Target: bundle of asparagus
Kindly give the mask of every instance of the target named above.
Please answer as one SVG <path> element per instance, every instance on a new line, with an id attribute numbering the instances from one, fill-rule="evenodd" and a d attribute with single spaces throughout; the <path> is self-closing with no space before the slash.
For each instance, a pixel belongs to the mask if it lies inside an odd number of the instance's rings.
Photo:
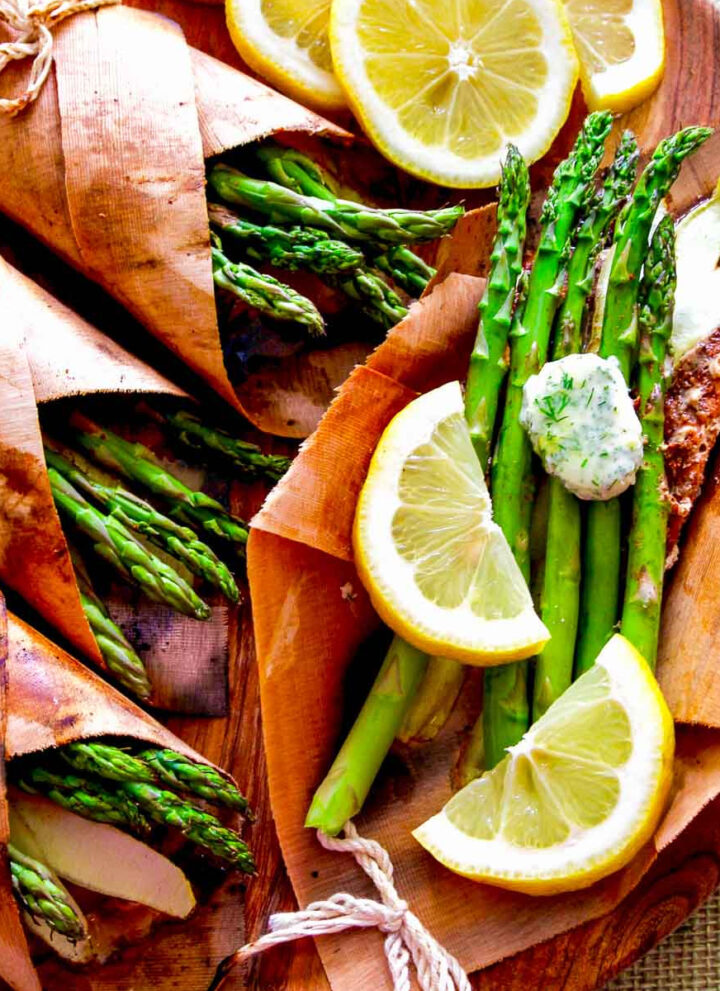
<path id="1" fill-rule="evenodd" d="M 158 912 L 183 919 L 194 909 L 195 895 L 183 871 L 173 861 L 182 852 L 182 864 L 198 852 L 219 870 L 236 870 L 252 875 L 255 870 L 252 854 L 237 830 L 234 815 L 250 816 L 248 804 L 230 775 L 209 763 L 90 672 L 10 614 L 6 619 L 3 603 L 1 612 L 4 678 L 0 696 L 0 723 L 7 761 L 0 782 L 0 846 L 7 848 L 7 869 L 0 873 L 0 903 L 7 907 L 4 895 L 13 892 L 17 908 L 8 914 L 0 911 L 0 977 L 18 991 L 38 991 L 40 984 L 33 970 L 21 926 L 44 941 L 59 955 L 77 964 L 91 961 L 99 950 L 106 955 L 114 910 L 111 904 L 93 904 L 92 925 L 85 914 L 86 890 L 148 907 L 150 919 Z M 72 897 L 63 882 L 73 883 Z"/>
<path id="2" fill-rule="evenodd" d="M 235 575 L 244 560 L 247 526 L 210 496 L 183 483 L 148 447 L 130 442 L 81 415 L 72 402 L 59 405 L 53 401 L 87 393 L 109 394 L 131 390 L 142 396 L 133 421 L 141 435 L 151 423 L 153 435 L 164 437 L 171 451 L 219 468 L 223 475 L 275 482 L 289 466 L 286 458 L 264 454 L 256 447 L 206 423 L 184 394 L 3 264 L 1 268 L 11 331 L 0 352 L 6 385 L 0 387 L 8 413 L 4 423 L 0 473 L 7 495 L 0 510 L 0 534 L 10 552 L 0 564 L 0 576 L 51 621 L 88 657 L 108 670 L 119 684 L 139 697 L 170 708 L 175 706 L 169 694 L 158 698 L 141 656 L 140 643 L 152 647 L 145 629 L 125 634 L 111 617 L 98 592 L 103 574 L 111 573 L 139 589 L 147 598 L 193 619 L 208 620 L 212 613 L 199 584 L 219 592 L 232 605 L 241 598 Z M 23 493 L 22 501 L 11 498 L 13 492 Z"/>
<path id="3" fill-rule="evenodd" d="M 401 319 L 407 305 L 386 279 L 416 299 L 433 271 L 405 246 L 447 235 L 463 211 L 460 206 L 425 211 L 381 210 L 336 197 L 318 163 L 327 162 L 345 174 L 352 167 L 364 187 L 386 192 L 400 186 L 395 171 L 370 149 L 354 145 L 351 159 L 342 148 L 353 141 L 351 135 L 263 85 L 189 47 L 175 26 L 145 12 L 120 7 L 78 14 L 69 20 L 55 49 L 52 82 L 44 96 L 15 117 L 0 119 L 0 166 L 10 180 L 0 193 L 0 209 L 109 291 L 231 403 L 263 429 L 301 437 L 309 432 L 337 383 L 355 361 L 339 335 L 329 335 L 320 357 L 329 380 L 326 384 L 296 376 L 270 404 L 266 391 L 278 369 L 279 346 L 293 353 L 324 332 L 322 281 L 368 319 L 358 322 L 387 328 Z M 255 340 L 256 319 L 233 320 L 238 310 L 225 304 L 232 299 L 261 315 L 276 354 L 263 383 L 244 382 L 250 357 L 266 355 L 268 344 Z M 281 133 L 283 142 L 304 148 L 309 156 L 262 142 Z M 109 90 L 105 66 L 122 66 L 115 93 Z M 293 279 L 276 278 L 276 268 L 303 273 L 302 289 Z M 425 201 L 443 205 L 445 194 L 426 190 Z M 160 57 L 165 70 L 160 88 L 153 67 Z M 78 86 L 76 72 L 81 71 L 98 85 Z M 210 206 L 205 198 L 205 162 L 209 163 Z M 9 66 L 4 76 L 11 88 L 17 67 Z M 362 332 L 368 350 L 377 335 Z M 70 146 L 84 150 L 80 157 L 66 154 Z M 241 175 L 232 162 L 248 166 Z"/>
<path id="4" fill-rule="evenodd" d="M 373 691 L 371 705 L 362 706 L 378 659 L 377 619 L 351 560 L 353 511 L 374 451 L 390 420 L 418 394 L 465 375 L 478 325 L 466 325 L 452 302 L 475 290 L 473 308 L 484 290 L 471 279 L 457 276 L 442 286 L 404 324 L 341 389 L 338 399 L 294 464 L 288 481 L 254 520 L 248 556 L 274 817 L 288 870 L 300 903 L 326 899 L 339 890 L 355 891 L 359 878 L 353 859 L 323 852 L 312 830 L 303 830 L 307 807 L 358 710 L 364 715 L 347 737 L 349 761 L 338 766 L 338 791 L 328 776 L 325 793 L 343 800 L 355 785 L 365 786 L 384 738 L 420 700 L 429 675 L 420 680 L 414 704 L 408 706 L 414 664 L 408 656 Z M 466 971 L 487 967 L 513 955 L 587 921 L 612 913 L 661 851 L 665 851 L 719 789 L 715 770 L 716 734 L 678 729 L 677 792 L 655 840 L 622 873 L 581 892 L 548 899 L 499 894 L 486 886 L 469 884 L 443 870 L 419 852 L 409 832 L 449 800 L 457 780 L 453 773 L 458 751 L 480 707 L 482 672 L 471 671 L 445 730 L 426 747 L 394 747 L 356 824 L 362 836 L 378 842 L 391 854 L 396 888 L 438 940 L 460 958 Z M 686 547 L 696 569 L 671 588 L 672 620 L 685 631 L 669 648 L 664 637 L 659 651 L 661 683 L 677 719 L 690 722 L 696 712 L 717 730 L 720 684 L 709 677 L 709 661 L 694 680 L 682 645 L 691 644 L 698 613 L 691 611 L 685 579 L 697 591 L 712 551 Z M 716 165 L 700 154 L 672 190 L 672 205 L 693 203 L 713 190 Z M 345 951 L 343 935 L 320 940 L 319 950 L 331 981 L 352 983 L 355 962 Z M 596 336 L 590 319 L 592 284 L 580 282 L 580 254 L 568 307 L 583 304 L 583 346 Z M 370 980 L 381 984 L 387 967 L 380 948 L 367 941 L 363 945 Z M 692 536 L 712 545 L 716 501 L 704 504 Z M 558 329 L 573 252 L 563 258 L 553 330 Z M 533 558 L 545 557 L 547 538 L 541 525 L 532 531 Z M 706 586 L 696 607 L 711 616 L 717 600 Z M 649 593 L 655 610 L 655 589 L 645 579 L 624 587 Z M 629 172 L 634 151 L 629 137 L 622 142 Z M 572 229 L 576 249 L 585 219 L 579 216 Z M 657 487 L 650 481 L 650 507 L 657 513 Z M 491 273 L 501 307 L 498 282 L 503 270 L 500 265 Z M 439 293 L 446 311 L 436 311 L 433 296 Z M 533 699 L 523 694 L 521 706 L 529 711 Z M 611 220 L 602 246 L 614 238 Z M 510 191 L 504 182 L 500 198 L 507 203 Z M 625 919 L 628 908 L 624 904 L 614 918 Z M 633 636 L 626 617 L 621 615 L 626 635 Z M 641 471 L 635 488 L 638 492 L 646 476 Z M 478 938 L 478 918 L 483 932 L 492 938 Z M 651 576 L 650 568 L 630 572 Z M 644 268 L 650 279 L 654 263 Z M 588 210 L 599 207 L 594 196 Z"/>
<path id="5" fill-rule="evenodd" d="M 466 391 L 466 415 L 476 451 L 486 471 L 498 416 L 500 390 L 507 370 L 506 345 L 510 341 L 509 375 L 491 471 L 494 515 L 530 584 L 530 527 L 537 477 L 532 447 L 520 416 L 526 382 L 545 364 L 552 339 L 554 360 L 581 350 L 583 321 L 592 283 L 595 261 L 618 214 L 600 347 L 602 356 L 618 354 L 626 381 L 630 383 L 635 357 L 638 288 L 643 270 L 641 325 L 645 334 L 639 390 L 648 454 L 637 488 L 623 627 L 652 664 L 656 654 L 665 542 L 665 517 L 661 447 L 662 363 L 671 321 L 674 260 L 671 220 L 661 222 L 651 244 L 648 235 L 658 206 L 677 176 L 682 161 L 705 141 L 712 131 L 693 127 L 660 142 L 622 213 L 635 176 L 637 152 L 634 136 L 625 133 L 601 190 L 595 187 L 595 177 L 612 120 L 608 113 L 590 114 L 568 159 L 557 168 L 542 211 L 539 242 L 527 279 L 517 294 L 528 196 L 527 172 L 511 147 L 503 172 L 496 239 Z M 589 503 L 585 551 L 584 606 L 580 609 L 581 518 L 579 501 L 557 478 L 549 479 L 541 601 L 542 617 L 553 636 L 538 658 L 531 682 L 527 662 L 486 668 L 482 717 L 465 752 L 460 778 L 465 781 L 494 766 L 536 720 L 571 683 L 575 664 L 578 621 L 577 672 L 585 670 L 611 635 L 616 622 L 620 583 L 620 513 L 618 500 Z M 396 637 L 351 732 L 311 804 L 305 824 L 335 836 L 360 809 L 385 756 L 404 721 L 412 722 L 414 700 L 425 711 L 424 678 L 432 682 L 437 710 L 447 713 L 457 693 L 457 670 L 435 659 L 429 669 L 423 653 Z"/>

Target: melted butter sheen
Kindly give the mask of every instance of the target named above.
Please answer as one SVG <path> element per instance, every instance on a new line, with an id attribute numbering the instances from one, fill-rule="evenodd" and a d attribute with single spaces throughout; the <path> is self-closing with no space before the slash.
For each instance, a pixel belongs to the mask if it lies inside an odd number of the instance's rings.
<path id="1" fill-rule="evenodd" d="M 616 497 L 632 485 L 643 456 L 642 429 L 616 359 L 605 359 L 593 354 L 575 354 L 546 364 L 540 372 L 529 379 L 524 388 L 521 422 L 547 472 L 559 478 L 568 490 L 585 500 L 605 500 Z"/>

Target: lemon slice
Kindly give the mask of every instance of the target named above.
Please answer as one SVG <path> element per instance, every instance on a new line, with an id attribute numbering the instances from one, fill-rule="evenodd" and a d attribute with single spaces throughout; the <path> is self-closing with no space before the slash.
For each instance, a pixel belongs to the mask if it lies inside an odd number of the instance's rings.
<path id="1" fill-rule="evenodd" d="M 324 111 L 338 111 L 347 106 L 342 90 L 333 72 L 328 33 L 330 0 L 226 0 L 226 18 L 232 41 L 245 62 L 261 76 L 282 91 L 302 102 Z"/>
<path id="2" fill-rule="evenodd" d="M 547 711 L 493 771 L 487 772 L 455 795 L 440 812 L 415 830 L 413 836 L 438 860 L 454 872 L 476 880 L 538 895 L 580 889 L 624 866 L 652 836 L 664 809 L 672 778 L 674 732 L 672 719 L 652 672 L 637 650 L 623 636 L 615 635 L 601 652 L 594 667 L 578 679 Z"/>
<path id="3" fill-rule="evenodd" d="M 415 175 L 454 187 L 483 187 L 497 183 L 506 144 L 513 141 L 529 163 L 543 156 L 567 116 L 578 72 L 571 34 L 559 0 L 485 0 L 475 3 L 440 0 L 332 0 L 330 36 L 334 66 L 352 108 L 371 139 L 388 158 Z"/>
<path id="4" fill-rule="evenodd" d="M 454 381 L 418 398 L 401 411 L 387 427 L 375 452 L 357 506 L 353 537 L 357 570 L 379 614 L 392 629 L 420 650 L 483 666 L 528 657 L 548 640 L 548 632 L 534 611 L 528 588 L 499 527 L 492 520 L 490 496 L 465 423 L 460 385 Z"/>
<path id="5" fill-rule="evenodd" d="M 579 59 L 583 91 L 590 110 L 606 109 L 616 112 L 625 112 L 643 102 L 656 88 L 663 74 L 665 62 L 665 43 L 661 0 L 565 0 L 565 8 L 570 22 Z"/>

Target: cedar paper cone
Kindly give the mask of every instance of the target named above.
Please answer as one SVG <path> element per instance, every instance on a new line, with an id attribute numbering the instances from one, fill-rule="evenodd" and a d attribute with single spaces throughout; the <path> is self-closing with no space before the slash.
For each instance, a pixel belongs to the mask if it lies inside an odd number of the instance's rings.
<path id="1" fill-rule="evenodd" d="M 324 851 L 303 823 L 312 796 L 336 753 L 345 726 L 364 700 L 364 689 L 348 697 L 349 667 L 355 658 L 355 675 L 365 659 L 375 672 L 383 647 L 361 647 L 380 624 L 352 562 L 351 531 L 357 497 L 378 439 L 391 418 L 420 392 L 465 376 L 477 326 L 477 305 L 484 283 L 475 277 L 452 275 L 414 308 L 363 366 L 354 371 L 290 470 L 255 519 L 249 543 L 249 572 L 261 684 L 261 698 L 271 800 L 280 843 L 296 895 L 302 905 L 344 890 L 374 898 L 375 891 L 351 858 Z M 675 790 L 670 808 L 654 839 L 625 869 L 584 891 L 562 896 L 536 898 L 468 882 L 445 870 L 412 839 L 410 831 L 440 809 L 451 796 L 451 775 L 463 736 L 477 714 L 477 703 L 465 693 L 447 725 L 433 742 L 388 760 L 356 825 L 362 835 L 380 841 L 392 858 L 398 891 L 436 938 L 470 973 L 612 910 L 645 874 L 657 856 L 720 790 L 720 733 L 681 727 L 678 732 Z M 352 991 L 359 986 L 391 991 L 380 933 L 363 932 L 322 938 L 316 943 L 334 991 Z M 707 725 L 720 726 L 720 679 L 694 681 L 682 653 L 664 654 L 661 684 L 681 678 L 687 698 L 715 717 Z M 669 692 L 675 717 L 686 712 Z M 716 626 L 720 612 L 720 594 L 714 596 Z"/>
<path id="2" fill-rule="evenodd" d="M 15 991 L 40 991 L 40 984 L 31 962 L 17 906 L 12 895 L 6 857 L 8 834 L 7 798 L 4 785 L 4 761 L 78 740 L 109 736 L 129 737 L 151 745 L 176 750 L 196 760 L 205 760 L 152 718 L 59 648 L 10 613 L 6 615 L 4 600 L 0 597 L 0 725 L 3 729 L 4 759 L 0 766 L 0 976 Z M 142 913 L 153 919 L 157 914 L 148 910 Z"/>
<path id="3" fill-rule="evenodd" d="M 54 30 L 54 66 L 38 100 L 17 118 L 0 117 L 0 209 L 117 298 L 156 336 L 262 430 L 303 437 L 319 420 L 318 395 L 327 399 L 358 358 L 357 348 L 314 351 L 293 363 L 291 377 L 282 374 L 275 403 L 268 403 L 265 393 L 268 375 L 249 378 L 236 394 L 225 369 L 215 307 L 205 192 L 205 159 L 273 134 L 321 136 L 345 143 L 352 137 L 346 132 L 248 76 L 188 46 L 177 24 L 153 14 L 120 6 L 75 15 Z M 26 67 L 15 64 L 3 72 L 3 88 L 23 77 Z"/>
<path id="4" fill-rule="evenodd" d="M 61 398 L 94 394 L 151 394 L 187 397 L 184 392 L 103 335 L 0 259 L 0 289 L 7 328 L 0 340 L 0 484 L 0 581 L 14 589 L 76 648 L 100 668 L 106 668 L 84 614 L 67 545 L 51 493 L 46 471 L 37 405 Z M 182 652 L 164 649 L 162 666 L 154 683 L 153 703 L 169 708 L 216 714 L 224 707 L 226 679 L 216 660 L 222 653 L 224 622 L 218 626 L 218 617 L 200 624 L 153 604 L 150 618 L 162 615 L 164 640 L 184 641 Z M 221 689 L 213 686 L 220 679 Z"/>

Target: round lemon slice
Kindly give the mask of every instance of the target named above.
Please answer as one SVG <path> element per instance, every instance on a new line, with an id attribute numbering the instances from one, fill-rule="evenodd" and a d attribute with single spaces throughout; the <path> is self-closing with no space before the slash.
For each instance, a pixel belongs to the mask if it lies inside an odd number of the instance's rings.
<path id="1" fill-rule="evenodd" d="M 332 0 L 330 35 L 334 68 L 352 108 L 369 137 L 390 160 L 415 175 L 453 187 L 485 187 L 497 183 L 506 144 L 512 141 L 529 163 L 543 156 L 566 118 L 579 71 L 570 31 L 561 3 L 556 0 L 486 0 L 476 3 L 447 3 L 443 0 Z"/>
<path id="2" fill-rule="evenodd" d="M 478 665 L 492 665 L 533 655 L 548 639 L 548 631 L 536 615 L 528 588 L 499 527 L 493 521 L 488 490 L 464 418 L 460 384 L 454 381 L 418 398 L 401 411 L 387 427 L 375 452 L 357 506 L 353 537 L 356 567 L 378 613 L 393 630 L 421 650 Z"/>
<path id="3" fill-rule="evenodd" d="M 226 18 L 232 41 L 245 62 L 261 76 L 282 91 L 302 102 L 324 111 L 339 111 L 347 105 L 343 93 L 333 71 L 328 33 L 330 0 L 226 0 Z"/>
<path id="4" fill-rule="evenodd" d="M 454 872 L 479 881 L 534 894 L 547 894 L 583 888 L 626 865 L 651 837 L 664 810 L 672 778 L 674 732 L 672 719 L 652 672 L 642 657 L 626 639 L 616 634 L 599 655 L 596 664 L 566 691 L 492 771 L 487 772 L 455 795 L 440 812 L 415 830 L 413 835 L 437 860 Z"/>
<path id="5" fill-rule="evenodd" d="M 581 79 L 586 102 L 591 110 L 607 109 L 616 112 L 625 112 L 643 102 L 656 88 L 663 74 L 665 62 L 665 43 L 661 0 L 564 0 L 580 62 Z"/>

